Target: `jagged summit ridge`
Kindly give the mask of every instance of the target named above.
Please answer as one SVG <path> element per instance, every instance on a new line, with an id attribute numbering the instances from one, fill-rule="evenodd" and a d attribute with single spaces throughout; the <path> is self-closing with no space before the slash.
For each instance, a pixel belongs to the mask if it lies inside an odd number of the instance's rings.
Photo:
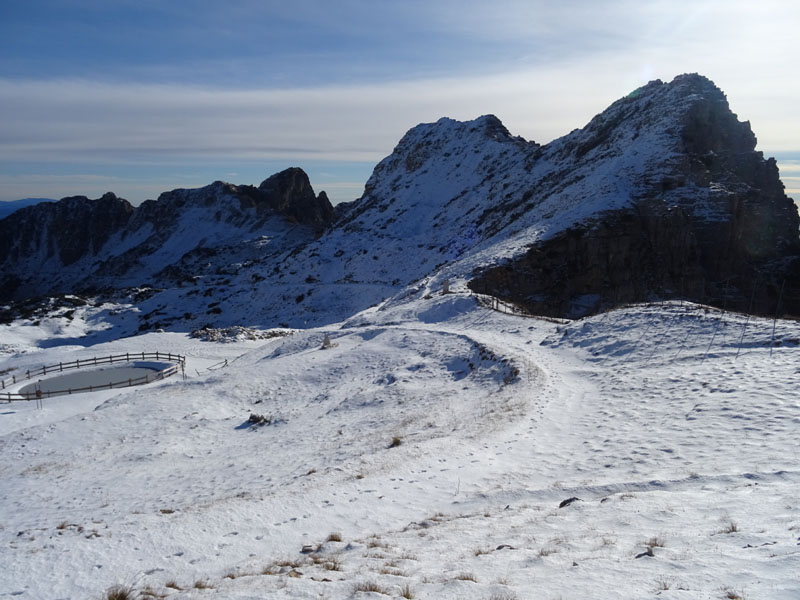
<path id="1" fill-rule="evenodd" d="M 306 227 L 294 237 L 309 238 L 332 222 L 333 209 L 325 193 L 315 195 L 306 174 L 300 169 L 290 169 L 265 180 L 260 187 L 232 184 L 220 181 L 195 189 L 177 189 L 162 193 L 157 200 L 148 200 L 135 208 L 127 201 L 108 192 L 96 201 L 80 196 L 23 208 L 0 221 L 0 300 L 111 287 L 135 286 L 147 282 L 160 273 L 183 273 L 181 261 L 194 261 L 199 254 L 208 254 L 209 249 L 238 245 L 257 235 L 271 235 L 298 224 Z"/>

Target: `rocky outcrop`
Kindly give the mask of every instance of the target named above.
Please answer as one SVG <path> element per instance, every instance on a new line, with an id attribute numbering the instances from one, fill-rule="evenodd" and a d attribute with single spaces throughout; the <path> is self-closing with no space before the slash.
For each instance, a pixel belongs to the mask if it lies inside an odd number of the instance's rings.
<path id="1" fill-rule="evenodd" d="M 800 315 L 800 280 L 796 277 L 800 263 L 800 221 L 795 204 L 785 195 L 775 161 L 755 151 L 756 139 L 747 122 L 740 122 L 729 108 L 725 95 L 708 80 L 698 75 L 684 75 L 668 84 L 653 82 L 599 114 L 576 138 L 577 144 L 560 143 L 561 149 L 582 161 L 616 152 L 636 150 L 638 136 L 658 134 L 662 158 L 648 163 L 637 182 L 623 192 L 629 199 L 613 210 L 605 210 L 533 244 L 524 254 L 483 270 L 470 282 L 470 288 L 511 300 L 538 314 L 575 317 L 623 303 L 675 296 L 731 309 L 767 314 L 779 311 Z"/>
<path id="2" fill-rule="evenodd" d="M 258 190 L 263 198 L 262 205 L 267 205 L 269 209 L 292 217 L 299 223 L 320 228 L 324 228 L 332 222 L 334 215 L 334 210 L 324 190 L 316 197 L 305 172 L 298 168 L 289 168 L 266 179 L 259 185 Z"/>

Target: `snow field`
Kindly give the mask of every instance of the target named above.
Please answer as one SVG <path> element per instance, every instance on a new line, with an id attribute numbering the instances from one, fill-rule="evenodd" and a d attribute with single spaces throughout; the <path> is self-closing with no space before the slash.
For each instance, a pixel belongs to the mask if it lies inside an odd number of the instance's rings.
<path id="1" fill-rule="evenodd" d="M 78 398 L 74 409 L 41 420 L 2 413 L 0 481 L 0 588 L 23 598 L 94 598 L 118 582 L 168 598 L 574 598 L 724 598 L 729 592 L 745 598 L 797 599 L 800 561 L 800 475 L 796 435 L 799 425 L 797 323 L 778 321 L 773 341 L 773 322 L 677 304 L 633 307 L 566 324 L 510 316 L 477 307 L 473 299 L 454 294 L 371 309 L 335 328 L 302 331 L 286 338 L 225 344 L 200 342 L 178 334 L 150 334 L 84 349 L 60 349 L 70 355 L 144 345 L 189 356 L 188 378 L 110 394 L 98 401 Z M 224 370 L 201 369 L 228 357 Z M 328 333 L 335 347 L 322 350 L 323 334 Z M 263 426 L 249 422 L 252 413 L 266 417 Z M 29 361 L 53 350 L 23 354 Z"/>

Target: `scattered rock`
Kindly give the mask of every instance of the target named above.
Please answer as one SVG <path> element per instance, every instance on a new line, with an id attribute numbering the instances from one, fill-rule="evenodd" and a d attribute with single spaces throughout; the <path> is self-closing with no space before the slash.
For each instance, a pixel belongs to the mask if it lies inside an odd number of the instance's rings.
<path id="1" fill-rule="evenodd" d="M 203 341 L 223 343 L 238 342 L 237 341 L 270 339 L 287 336 L 295 333 L 291 330 L 283 329 L 260 330 L 247 327 L 237 326 L 231 326 L 223 328 L 215 328 L 207 327 L 191 331 L 190 337 Z"/>
<path id="2" fill-rule="evenodd" d="M 251 413 L 248 419 L 248 423 L 257 426 L 261 426 L 268 425 L 272 423 L 272 417 L 258 414 L 254 413 Z"/>
<path id="3" fill-rule="evenodd" d="M 581 501 L 581 499 L 577 497 L 571 497 L 569 498 L 564 500 L 559 504 L 558 508 L 562 508 L 568 506 L 574 502 L 577 501 Z"/>

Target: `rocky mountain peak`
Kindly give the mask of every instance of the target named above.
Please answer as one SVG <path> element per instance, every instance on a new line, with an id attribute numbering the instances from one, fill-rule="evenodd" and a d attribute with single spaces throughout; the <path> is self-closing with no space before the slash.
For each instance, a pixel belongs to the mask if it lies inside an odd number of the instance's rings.
<path id="1" fill-rule="evenodd" d="M 420 124 L 408 131 L 399 142 L 390 156 L 385 159 L 389 163 L 385 166 L 391 168 L 398 162 L 402 162 L 407 172 L 411 173 L 421 168 L 429 158 L 461 151 L 466 148 L 480 148 L 488 141 L 523 145 L 527 143 L 521 138 L 512 136 L 498 118 L 493 115 L 484 115 L 473 120 L 463 122 L 444 117 L 433 123 Z M 380 163 L 376 171 L 381 167 Z"/>
<path id="2" fill-rule="evenodd" d="M 563 316 L 579 316 L 616 303 L 675 296 L 731 308 L 767 313 L 775 310 L 779 300 L 794 311 L 800 310 L 800 295 L 782 294 L 783 281 L 794 279 L 800 260 L 799 218 L 795 204 L 785 196 L 774 161 L 755 151 L 756 140 L 748 122 L 740 122 L 729 106 L 726 97 L 709 79 L 693 73 L 676 77 L 671 83 L 654 81 L 632 92 L 592 119 L 588 125 L 548 145 L 527 164 L 531 174 L 542 173 L 537 184 L 532 185 L 525 203 L 512 199 L 493 208 L 492 219 L 512 206 L 526 216 L 547 205 L 554 190 L 561 203 L 560 224 L 531 244 L 530 250 L 500 267 L 488 269 L 472 283 L 474 289 L 489 290 L 526 305 L 535 312 Z"/>
<path id="3" fill-rule="evenodd" d="M 322 192 L 316 196 L 307 175 L 301 168 L 291 167 L 269 177 L 257 187 L 270 209 L 290 216 L 301 223 L 318 227 L 324 227 L 332 223 L 334 210 L 326 194 Z"/>

